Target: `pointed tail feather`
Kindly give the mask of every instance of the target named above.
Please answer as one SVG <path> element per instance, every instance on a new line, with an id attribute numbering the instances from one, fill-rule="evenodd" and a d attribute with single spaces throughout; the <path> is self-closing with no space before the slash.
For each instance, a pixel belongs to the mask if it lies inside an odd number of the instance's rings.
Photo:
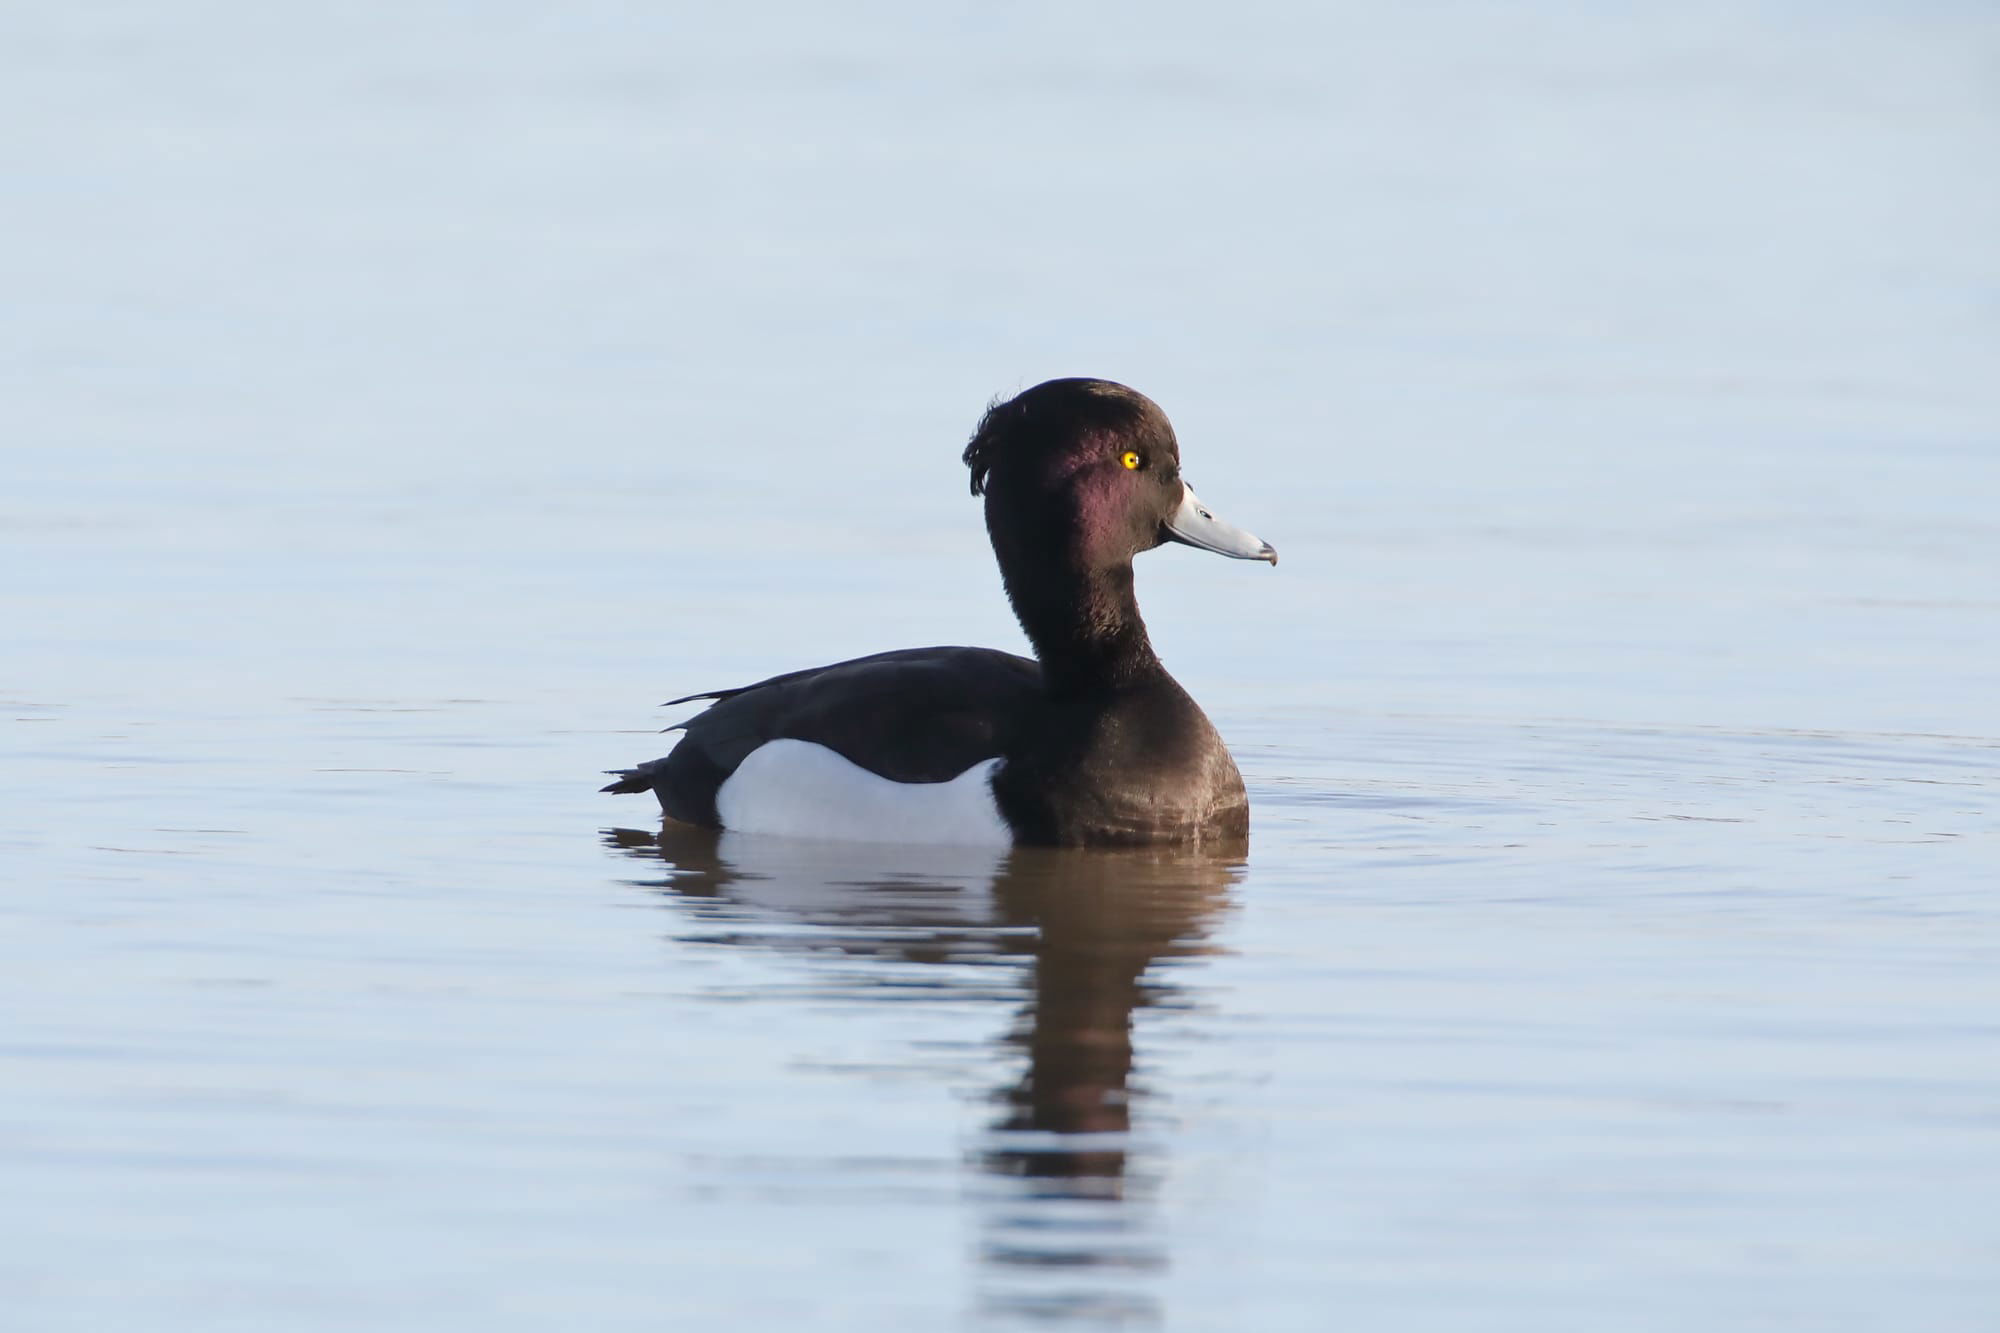
<path id="1" fill-rule="evenodd" d="M 720 701 L 741 693 L 748 687 L 738 687 L 729 689 L 716 690 L 692 694 L 664 702 L 660 707 L 670 707 L 686 703 L 705 700 Z"/>
<path id="2" fill-rule="evenodd" d="M 634 794 L 652 790 L 654 781 L 650 764 L 626 770 L 606 770 L 607 774 L 615 776 L 618 780 L 601 788 L 601 793 Z"/>

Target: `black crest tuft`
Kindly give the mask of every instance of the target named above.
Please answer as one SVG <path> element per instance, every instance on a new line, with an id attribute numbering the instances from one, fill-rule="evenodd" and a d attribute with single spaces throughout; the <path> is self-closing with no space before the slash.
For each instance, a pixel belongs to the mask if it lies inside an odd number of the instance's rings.
<path id="1" fill-rule="evenodd" d="M 992 466 L 994 453 L 1000 437 L 1004 432 L 1003 417 L 1015 409 L 1018 400 L 1005 400 L 997 397 L 990 402 L 972 437 L 963 450 L 962 460 L 970 471 L 970 492 L 975 496 L 983 494 L 987 476 Z"/>

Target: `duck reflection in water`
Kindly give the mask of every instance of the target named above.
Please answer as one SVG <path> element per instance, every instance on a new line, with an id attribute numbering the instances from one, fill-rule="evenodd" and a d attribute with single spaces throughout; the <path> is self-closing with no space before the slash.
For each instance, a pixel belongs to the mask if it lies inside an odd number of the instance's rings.
<path id="1" fill-rule="evenodd" d="M 1025 1059 L 1021 1074 L 994 1090 L 998 1111 L 971 1160 L 988 1186 L 972 1193 L 992 1205 L 981 1219 L 982 1265 L 995 1282 L 985 1296 L 989 1310 L 1048 1316 L 1149 1320 L 1157 1314 L 1152 1297 L 1131 1283 L 1168 1262 L 1163 1243 L 1151 1237 L 1144 1203 L 1161 1170 L 1157 1140 L 1137 1145 L 1130 1134 L 1135 1101 L 1143 1113 L 1145 1064 L 1134 1060 L 1134 1011 L 1187 1002 L 1168 978 L 1172 961 L 1212 951 L 1206 940 L 1239 874 L 1243 846 L 1204 851 L 1016 849 L 1010 852 L 913 846 L 839 845 L 700 830 L 669 821 L 662 833 L 613 829 L 606 842 L 630 855 L 663 861 L 667 878 L 647 883 L 683 899 L 716 900 L 709 917 L 749 927 L 705 941 L 874 959 L 902 974 L 881 981 L 906 987 L 912 964 L 1028 964 L 1026 995 L 1012 988 L 997 993 L 1021 1008 L 1004 1044 Z M 948 981 L 980 999 L 997 994 L 990 982 Z"/>

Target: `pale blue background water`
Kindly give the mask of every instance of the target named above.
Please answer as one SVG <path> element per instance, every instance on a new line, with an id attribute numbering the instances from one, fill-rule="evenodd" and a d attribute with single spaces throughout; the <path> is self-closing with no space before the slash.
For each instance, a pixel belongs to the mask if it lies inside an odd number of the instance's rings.
<path id="1" fill-rule="evenodd" d="M 1981 5 L 1330 6 L 687 9 L 92 4 L 0 15 L 0 876 L 0 1300 L 19 1329 L 871 1327 L 1987 1329 L 2000 1298 L 2000 285 L 2000 20 Z M 1107 873 L 1080 923 L 1052 919 L 1045 871 L 739 843 L 677 868 L 599 834 L 653 815 L 593 792 L 595 771 L 659 753 L 666 696 L 904 643 L 1016 644 L 956 452 L 988 397 L 1068 372 L 1123 378 L 1163 402 L 1206 500 L 1283 551 L 1277 572 L 1168 550 L 1140 567 L 1155 642 L 1237 748 L 1259 820 L 1249 865 L 1188 888 Z M 1032 1042 L 1080 994 L 1101 1037 L 1135 1004 L 1132 1127 L 1080 1145 L 1125 1156 L 1117 1173 L 1012 1174 L 1048 1143 L 1003 1127 Z"/>

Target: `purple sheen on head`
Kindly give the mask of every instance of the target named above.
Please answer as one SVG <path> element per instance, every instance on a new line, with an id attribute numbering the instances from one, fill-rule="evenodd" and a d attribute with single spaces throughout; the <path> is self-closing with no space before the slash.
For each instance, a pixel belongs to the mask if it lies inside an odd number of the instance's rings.
<path id="1" fill-rule="evenodd" d="M 1087 564 L 1114 563 L 1158 544 L 1157 534 L 1165 512 L 1156 499 L 1155 488 L 1121 467 L 1101 467 L 1075 469 L 1078 474 L 1070 492 L 1075 496 L 1075 539 Z"/>

